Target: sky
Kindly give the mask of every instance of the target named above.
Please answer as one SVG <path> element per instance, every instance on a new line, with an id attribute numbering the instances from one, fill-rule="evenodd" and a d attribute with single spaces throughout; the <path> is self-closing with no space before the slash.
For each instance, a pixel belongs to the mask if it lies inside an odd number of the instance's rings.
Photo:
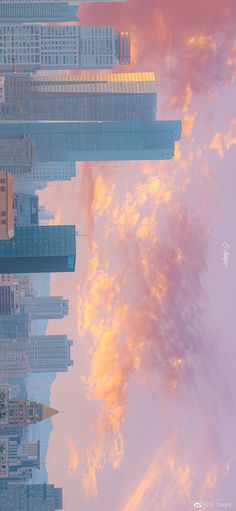
<path id="1" fill-rule="evenodd" d="M 129 30 L 132 43 L 132 64 L 122 71 L 148 70 L 156 73 L 158 92 L 157 119 L 181 119 L 183 123 L 182 138 L 176 145 L 174 160 L 169 162 L 78 163 L 76 178 L 70 182 L 55 183 L 40 193 L 40 202 L 56 212 L 54 223 L 76 223 L 78 233 L 76 274 L 51 275 L 51 295 L 60 294 L 70 299 L 70 314 L 64 320 L 49 322 L 48 333 L 66 333 L 75 342 L 71 353 L 75 363 L 68 373 L 58 375 L 51 389 L 51 404 L 64 412 L 54 418 L 47 458 L 49 482 L 63 487 L 65 511 L 190 511 L 198 501 L 205 509 L 210 502 L 211 507 L 229 509 L 236 505 L 235 376 L 235 307 L 236 243 L 234 222 L 236 189 L 235 171 L 236 117 L 235 101 L 236 51 L 235 30 L 236 4 L 234 0 L 180 0 L 177 8 L 175 0 L 128 0 L 125 4 L 84 6 L 80 8 L 81 24 L 112 24 L 119 30 Z"/>

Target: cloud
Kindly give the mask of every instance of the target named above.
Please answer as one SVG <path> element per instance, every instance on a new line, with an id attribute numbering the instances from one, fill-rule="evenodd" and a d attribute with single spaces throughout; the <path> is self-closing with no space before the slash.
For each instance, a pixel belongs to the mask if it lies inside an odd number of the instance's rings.
<path id="1" fill-rule="evenodd" d="M 123 436 L 121 431 L 127 407 L 129 381 L 132 374 L 143 375 L 146 382 L 154 378 L 167 394 L 176 392 L 183 382 L 194 385 L 196 360 L 204 353 L 200 299 L 202 290 L 201 275 L 206 265 L 207 247 L 206 231 L 197 217 L 191 217 L 184 206 L 178 204 L 168 208 L 164 238 L 157 235 L 157 222 L 151 221 L 149 234 L 145 235 L 145 222 L 135 231 L 126 208 L 124 230 L 120 230 L 119 215 L 112 216 L 118 235 L 118 241 L 115 248 L 119 262 L 115 273 L 105 271 L 101 263 L 96 261 L 96 270 L 92 280 L 85 279 L 85 286 L 80 295 L 82 311 L 82 332 L 85 336 L 90 363 L 89 374 L 83 377 L 89 399 L 97 403 L 97 412 L 93 425 L 100 439 L 106 438 L 105 447 L 105 458 L 116 468 L 120 467 L 124 454 Z M 86 494 L 97 495 L 96 474 L 100 466 L 101 454 L 98 465 L 89 461 L 89 469 L 83 487 Z M 147 193 L 152 193 L 151 179 L 143 189 L 136 187 L 134 195 L 138 204 L 145 202 Z M 156 181 L 152 183 L 156 192 L 160 191 Z M 130 204 L 131 200 L 126 198 L 124 204 Z M 90 263 L 96 255 L 92 254 Z M 90 452 L 89 459 L 94 458 Z"/>
<path id="2" fill-rule="evenodd" d="M 175 99 L 173 106 L 187 112 L 193 95 L 212 91 L 218 83 L 230 82 L 235 78 L 236 61 L 234 21 L 236 16 L 236 5 L 234 0 L 225 0 L 223 6 L 221 0 L 200 0 L 191 3 L 187 0 L 181 0 L 181 5 L 177 9 L 175 0 L 149 0 L 143 9 L 143 0 L 130 0 L 122 5 L 97 5 L 89 6 L 81 5 L 80 12 L 80 19 L 82 24 L 106 24 L 113 25 L 115 19 L 115 27 L 119 30 L 128 30 L 131 34 L 131 41 L 134 40 L 135 56 L 130 69 L 147 70 L 152 69 L 157 72 L 160 91 L 165 85 L 171 99 L 174 95 Z"/>
<path id="3" fill-rule="evenodd" d="M 71 438 L 68 442 L 69 455 L 68 470 L 69 474 L 71 475 L 76 473 L 78 469 L 80 462 L 80 458 L 79 453 L 77 449 L 77 447 L 75 443 Z"/>
<path id="4" fill-rule="evenodd" d="M 228 130 L 226 133 L 218 132 L 215 134 L 210 145 L 210 149 L 214 150 L 218 153 L 219 157 L 223 158 L 225 154 L 225 152 L 229 150 L 232 145 L 236 145 L 236 118 L 234 118 L 231 122 Z"/>

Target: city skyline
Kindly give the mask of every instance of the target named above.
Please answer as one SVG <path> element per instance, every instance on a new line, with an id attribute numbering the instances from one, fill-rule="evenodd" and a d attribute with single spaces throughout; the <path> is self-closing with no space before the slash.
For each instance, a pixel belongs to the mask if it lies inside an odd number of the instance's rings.
<path id="1" fill-rule="evenodd" d="M 235 270 L 235 116 L 233 110 L 236 72 L 234 25 L 236 6 L 234 0 L 200 0 L 196 2 L 165 0 L 88 1 L 53 0 L 0 0 L 0 273 L 0 302 L 0 511 L 169 511 L 213 507 L 232 508 L 235 504 L 235 343 L 234 338 Z"/>

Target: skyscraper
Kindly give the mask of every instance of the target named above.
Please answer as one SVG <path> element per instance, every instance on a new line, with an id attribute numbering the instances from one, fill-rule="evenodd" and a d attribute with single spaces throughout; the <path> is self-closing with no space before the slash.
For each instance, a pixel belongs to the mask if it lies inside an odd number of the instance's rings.
<path id="1" fill-rule="evenodd" d="M 14 174 L 18 174 L 22 173 L 29 172 L 35 162 L 35 146 L 34 142 L 31 137 L 28 137 L 23 135 L 20 137 L 14 137 L 10 138 L 6 137 L 0 139 L 0 170 L 6 170 Z"/>
<path id="2" fill-rule="evenodd" d="M 32 336 L 29 341 L 17 341 L 9 339 L 3 340 L 0 341 L 0 380 L 25 377 L 31 372 L 43 373 L 52 372 L 63 372 L 68 371 L 68 367 L 74 364 L 70 357 L 70 350 L 73 343 L 72 341 L 68 340 L 66 335 L 52 335 L 48 336 Z"/>
<path id="3" fill-rule="evenodd" d="M 75 268 L 76 245 L 75 232 L 75 226 L 16 226 L 14 238 L 6 241 L 0 241 L 0 273 L 30 273 L 53 272 L 73 272 Z"/>
<path id="4" fill-rule="evenodd" d="M 69 301 L 59 296 L 47 296 L 43 297 L 33 296 L 25 296 L 21 301 L 21 307 L 25 313 L 29 314 L 30 318 L 35 320 L 40 319 L 59 319 L 63 317 L 68 314 L 69 306 Z"/>
<path id="5" fill-rule="evenodd" d="M 78 1 L 74 0 L 4 0 L 0 0 L 0 18 L 1 22 L 21 22 L 19 21 L 28 22 L 59 21 L 68 21 L 79 20 L 76 16 L 78 9 Z"/>
<path id="6" fill-rule="evenodd" d="M 2 121 L 0 125 L 0 138 L 6 136 L 15 136 L 30 135 L 36 143 L 36 157 L 38 162 L 57 161 L 101 161 L 132 160 L 160 160 L 171 159 L 174 154 L 174 141 L 180 139 L 181 129 L 181 121 L 144 121 L 136 122 L 132 121 L 122 122 L 52 122 L 26 122 Z"/>
<path id="7" fill-rule="evenodd" d="M 24 340 L 28 339 L 29 333 L 29 318 L 28 314 L 24 313 L 9 315 L 0 315 L 0 340 L 3 339 Z M 3 241 L 2 243 L 8 243 Z"/>
<path id="8" fill-rule="evenodd" d="M 21 378 L 26 377 L 29 372 L 29 365 L 27 353 L 27 341 L 20 341 L 9 339 L 4 340 L 0 340 L 0 379 L 4 380 L 11 378 Z"/>
<path id="9" fill-rule="evenodd" d="M 130 64 L 130 45 L 128 33 L 117 33 L 113 27 L 105 26 L 87 26 L 71 25 L 66 23 L 58 24 L 0 24 L 0 71 L 27 71 L 61 69 L 111 69 L 115 67 L 116 63 L 125 64 Z"/>
<path id="10" fill-rule="evenodd" d="M 52 72 L 45 75 L 39 73 L 31 75 L 24 73 L 9 74 L 3 77 L 4 99 L 0 104 L 0 120 L 12 120 L 67 120 L 90 121 L 103 121 L 156 120 L 156 88 L 155 75 L 151 72 L 129 73 L 86 73 L 78 74 L 74 72 L 56 74 Z"/>
<path id="11" fill-rule="evenodd" d="M 32 183 L 40 181 L 62 181 L 69 180 L 76 175 L 76 166 L 75 162 L 63 161 L 48 161 L 46 162 L 37 162 L 33 168 L 29 173 L 22 175 L 18 175 L 14 176 L 14 183 L 17 184 L 23 181 L 32 182 Z"/>
<path id="12" fill-rule="evenodd" d="M 32 194 L 22 193 L 14 193 L 14 204 L 15 208 L 14 223 L 16 225 L 20 225 L 24 226 L 31 225 L 38 225 L 39 221 L 39 213 L 38 196 Z"/>
<path id="13" fill-rule="evenodd" d="M 48 484 L 30 484 L 5 481 L 3 482 L 0 481 L 0 509 L 6 511 L 53 511 L 62 510 L 63 505 L 62 502 L 62 488 L 55 488 L 54 485 Z"/>
<path id="14" fill-rule="evenodd" d="M 0 450 L 1 454 L 0 459 L 0 479 L 10 479 L 14 481 L 20 480 L 24 481 L 32 476 L 32 468 L 40 468 L 40 442 L 24 441 L 18 436 L 1 437 L 0 438 Z"/>
<path id="15" fill-rule="evenodd" d="M 66 335 L 47 335 L 43 336 L 35 336 L 31 337 L 28 346 L 27 351 L 29 359 L 30 372 L 63 372 L 68 370 L 68 366 L 73 365 L 70 356 L 70 349 L 73 343 L 71 340 L 68 340 Z"/>
<path id="16" fill-rule="evenodd" d="M 29 401 L 23 398 L 9 397 L 9 386 L 6 384 L 0 384 L 0 429 L 8 427 L 9 429 L 17 427 L 23 427 L 40 422 L 57 414 L 59 412 L 54 409 L 43 404 Z"/>
<path id="17" fill-rule="evenodd" d="M 9 285 L 4 286 L 0 284 L 0 316 L 5 315 L 9 315 L 14 314 L 15 310 L 14 292 Z"/>

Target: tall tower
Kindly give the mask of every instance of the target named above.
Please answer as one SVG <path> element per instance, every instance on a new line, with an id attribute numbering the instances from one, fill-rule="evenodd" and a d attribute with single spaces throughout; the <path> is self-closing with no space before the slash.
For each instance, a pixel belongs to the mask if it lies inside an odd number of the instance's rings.
<path id="1" fill-rule="evenodd" d="M 0 509 L 6 511 L 53 511 L 62 510 L 63 506 L 62 501 L 62 488 L 55 488 L 54 485 L 48 484 L 34 484 L 18 483 L 16 482 L 12 483 L 7 481 L 5 482 L 0 482 Z"/>
<path id="2" fill-rule="evenodd" d="M 46 335 L 44 336 L 35 336 L 31 337 L 27 350 L 29 359 L 30 371 L 33 372 L 62 372 L 67 371 L 69 366 L 73 365 L 70 356 L 70 349 L 73 343 L 71 340 L 68 340 L 66 335 Z"/>
<path id="3" fill-rule="evenodd" d="M 23 340 L 27 340 L 29 335 L 29 315 L 25 313 L 19 313 L 21 314 L 7 315 L 0 315 L 0 340 L 3 339 Z M 0 241 L 0 244 L 8 243 L 8 241 Z M 1 269 L 1 262 L 0 267 Z"/>
<path id="4" fill-rule="evenodd" d="M 75 268 L 76 244 L 75 226 L 15 226 L 15 236 L 10 240 L 4 241 L 0 241 L 0 273 L 31 273 L 54 272 L 73 272 Z"/>
<path id="5" fill-rule="evenodd" d="M 0 104 L 0 120 L 61 120 L 92 121 L 133 121 L 156 120 L 156 101 L 157 97 L 155 75 L 151 72 L 127 73 L 84 73 L 78 74 L 74 72 L 57 74 L 48 72 L 46 76 L 39 73 L 31 75 L 24 73 L 9 74 L 2 77 L 4 92 L 4 100 Z"/>
<path id="6" fill-rule="evenodd" d="M 59 319 L 63 317 L 68 314 L 69 306 L 69 301 L 59 296 L 47 296 L 43 297 L 33 296 L 25 296 L 21 301 L 21 308 L 25 313 L 29 314 L 30 318 L 34 320 L 47 319 Z"/>
<path id="7" fill-rule="evenodd" d="M 62 69 L 111 69 L 115 67 L 116 63 L 125 64 L 130 64 L 130 45 L 128 33 L 117 33 L 113 27 L 105 26 L 100 27 L 96 26 L 87 26 L 71 25 L 66 23 L 58 24 L 0 24 L 0 72 L 16 70 L 19 71 L 28 71 Z"/>
<path id="8" fill-rule="evenodd" d="M 75 162 L 63 161 L 49 161 L 45 162 L 37 162 L 31 171 L 22 175 L 14 175 L 14 184 L 22 183 L 22 179 L 32 183 L 40 181 L 64 181 L 69 180 L 76 175 L 76 166 Z"/>
<path id="9" fill-rule="evenodd" d="M 133 121 L 121 122 L 59 122 L 55 121 L 43 122 L 26 122 L 2 121 L 0 125 L 0 138 L 6 136 L 15 136 L 30 135 L 36 143 L 36 157 L 38 162 L 57 161 L 68 161 L 72 162 L 81 161 L 161 160 L 167 160 L 172 158 L 174 154 L 174 142 L 180 138 L 181 130 L 181 121 L 143 121 L 137 122 Z"/>
<path id="10" fill-rule="evenodd" d="M 21 427 L 25 427 L 30 424 L 34 424 L 40 422 L 57 414 L 59 412 L 52 408 L 42 404 L 34 402 L 31 402 L 23 398 L 15 398 L 9 396 L 9 386 L 6 384 L 0 384 L 0 430 L 7 427 L 10 431 L 11 428 Z"/>
<path id="11" fill-rule="evenodd" d="M 40 22 L 53 21 L 51 22 L 60 21 L 75 21 L 79 19 L 75 16 L 78 10 L 78 2 L 74 0 L 4 0 L 0 0 L 0 18 L 1 22 Z"/>
<path id="12" fill-rule="evenodd" d="M 0 461 L 0 480 L 5 479 L 15 481 L 20 481 L 18 480 L 26 481 L 27 479 L 32 477 L 32 469 L 35 468 L 39 469 L 40 465 L 40 442 L 24 441 L 23 442 L 19 436 L 10 436 L 8 437 L 0 437 L 0 450 L 1 454 Z"/>

